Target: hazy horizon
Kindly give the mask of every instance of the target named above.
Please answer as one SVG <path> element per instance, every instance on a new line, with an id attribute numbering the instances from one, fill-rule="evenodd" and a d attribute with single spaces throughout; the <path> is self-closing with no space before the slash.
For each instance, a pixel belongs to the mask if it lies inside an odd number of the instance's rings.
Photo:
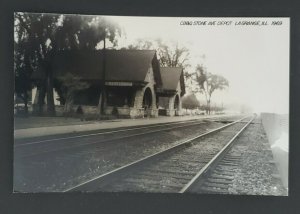
<path id="1" fill-rule="evenodd" d="M 256 112 L 264 112 L 285 113 L 289 113 L 289 18 L 199 18 L 157 17 L 136 17 L 108 16 L 120 25 L 125 33 L 118 41 L 119 48 L 133 44 L 139 39 L 152 40 L 160 38 L 164 41 L 177 43 L 181 46 L 187 47 L 190 51 L 191 73 L 197 64 L 203 64 L 209 72 L 222 75 L 229 80 L 230 87 L 224 91 L 214 93 L 212 99 L 213 102 L 226 104 L 237 103 L 251 107 Z M 179 25 L 182 20 L 187 21 L 230 21 L 234 22 L 243 21 L 266 21 L 270 24 L 266 26 L 247 26 L 243 25 L 217 26 L 198 25 L 194 26 L 186 25 Z M 274 26 L 270 25 L 273 20 L 282 21 L 282 25 L 278 25 Z"/>

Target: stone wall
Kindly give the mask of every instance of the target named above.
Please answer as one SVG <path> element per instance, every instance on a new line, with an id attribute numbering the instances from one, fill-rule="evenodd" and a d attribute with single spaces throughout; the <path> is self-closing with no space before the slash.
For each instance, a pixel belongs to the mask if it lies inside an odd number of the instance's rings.
<path id="1" fill-rule="evenodd" d="M 130 118 L 143 118 L 144 116 L 144 109 L 142 108 L 131 108 L 130 111 Z"/>
<path id="2" fill-rule="evenodd" d="M 152 100 L 152 104 L 150 109 L 149 110 L 150 116 L 153 117 L 158 117 L 158 110 L 156 106 L 156 96 L 154 87 L 155 83 L 153 72 L 152 68 L 149 68 L 148 72 L 145 79 L 148 83 L 147 85 L 142 88 L 138 89 L 135 94 L 134 105 L 134 106 L 130 111 L 130 117 L 133 118 L 137 118 L 144 117 L 145 113 L 146 113 L 144 109 L 143 108 L 143 100 L 146 89 L 148 88 L 151 90 Z"/>
<path id="3" fill-rule="evenodd" d="M 182 109 L 182 97 L 180 96 L 181 92 L 181 87 L 179 82 L 177 85 L 177 93 L 175 95 L 168 97 L 169 101 L 168 103 L 168 107 L 167 107 L 165 112 L 167 116 L 180 116 L 184 115 L 184 113 Z M 175 101 L 177 95 L 179 99 L 178 107 L 176 110 L 174 107 L 174 105 Z"/>
<path id="4" fill-rule="evenodd" d="M 116 107 L 117 111 L 118 111 L 118 115 L 123 116 L 129 116 L 130 114 L 130 107 Z M 113 114 L 113 111 L 114 107 L 112 106 L 106 106 L 105 110 L 105 114 L 109 115 Z"/>
<path id="5" fill-rule="evenodd" d="M 93 106 L 81 105 L 83 110 L 83 113 L 86 115 L 97 115 L 99 113 L 99 109 L 98 106 Z M 76 113 L 76 111 L 78 106 L 74 106 L 74 108 L 73 108 Z"/>
<path id="6" fill-rule="evenodd" d="M 166 115 L 169 116 L 181 116 L 183 115 L 182 104 L 181 98 L 179 94 L 178 93 L 173 96 L 169 98 L 169 107 L 170 108 L 166 109 Z M 179 100 L 179 104 L 177 109 L 174 109 L 174 105 L 176 96 L 178 96 Z"/>

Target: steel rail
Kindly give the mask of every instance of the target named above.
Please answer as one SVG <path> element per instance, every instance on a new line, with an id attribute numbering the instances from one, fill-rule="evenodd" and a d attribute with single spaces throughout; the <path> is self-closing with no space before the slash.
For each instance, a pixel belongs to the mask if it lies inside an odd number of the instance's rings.
<path id="1" fill-rule="evenodd" d="M 232 139 L 212 158 L 188 183 L 179 191 L 179 193 L 183 193 L 187 191 L 192 188 L 196 181 L 198 180 L 208 171 L 212 164 L 213 164 L 220 158 L 222 154 L 224 154 L 234 141 L 245 129 L 254 119 L 256 117 L 253 117 L 246 125 L 242 127 L 240 131 L 236 133 Z"/>
<path id="2" fill-rule="evenodd" d="M 106 139 L 98 141 L 96 141 L 74 145 L 69 146 L 67 145 L 61 148 L 59 148 L 47 151 L 43 151 L 26 155 L 21 156 L 18 158 L 22 158 L 34 156 L 53 152 L 66 150 L 75 148 L 82 147 L 89 145 L 93 145 L 94 144 L 111 142 L 116 141 L 122 139 L 134 137 L 144 135 L 160 132 L 176 129 L 199 125 L 203 123 L 202 121 L 198 121 L 200 122 L 195 122 L 190 124 L 178 126 L 162 129 L 139 133 L 127 135 L 128 136 L 122 136 L 111 139 Z"/>
<path id="3" fill-rule="evenodd" d="M 144 129 L 151 128 L 159 127 L 169 125 L 173 125 L 190 122 L 190 123 L 194 122 L 207 120 L 212 121 L 213 121 L 213 119 L 221 118 L 224 116 L 214 116 L 212 117 L 206 117 L 197 119 L 193 119 L 185 121 L 179 121 L 163 123 L 156 125 L 154 124 L 153 126 L 152 124 L 140 127 L 129 128 L 117 130 L 100 132 L 96 133 L 87 134 L 65 137 L 50 139 L 43 140 L 30 142 L 26 143 L 22 143 L 16 144 L 14 146 L 15 148 L 25 146 L 37 144 L 54 141 L 65 140 L 71 139 L 82 138 L 87 137 L 100 135 L 111 134 L 121 132 L 131 131 Z M 227 116 L 225 118 L 229 117 L 231 116 Z"/>
<path id="4" fill-rule="evenodd" d="M 101 179 L 112 174 L 133 166 L 139 164 L 143 163 L 142 162 L 163 154 L 169 152 L 169 151 L 191 143 L 195 140 L 211 134 L 224 129 L 237 123 L 249 117 L 250 116 L 247 116 L 233 122 L 207 132 L 194 137 L 186 140 L 168 148 L 164 150 L 157 152 L 153 154 L 140 159 L 125 165 L 117 168 L 113 170 L 95 177 L 79 184 L 69 188 L 63 191 L 64 192 L 75 191 L 88 184 L 99 179 Z"/>

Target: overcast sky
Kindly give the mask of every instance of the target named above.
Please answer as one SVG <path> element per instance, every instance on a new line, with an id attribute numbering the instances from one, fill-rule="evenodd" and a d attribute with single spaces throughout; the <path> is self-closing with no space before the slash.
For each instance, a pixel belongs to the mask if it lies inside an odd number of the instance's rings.
<path id="1" fill-rule="evenodd" d="M 109 17 L 117 21 L 126 33 L 119 42 L 120 47 L 135 43 L 136 39 L 153 39 L 160 38 L 166 41 L 173 41 L 189 48 L 191 57 L 190 62 L 194 67 L 197 64 L 203 64 L 209 72 L 222 75 L 229 80 L 230 86 L 228 90 L 214 94 L 212 99 L 219 104 L 223 102 L 224 105 L 234 103 L 245 104 L 252 107 L 255 112 L 267 112 L 288 113 L 289 93 L 289 18 L 171 18 L 144 17 Z M 240 21 L 267 21 L 268 25 L 235 25 Z M 231 25 L 218 25 L 218 21 L 231 21 Z M 207 21 L 206 25 L 199 25 L 194 25 L 194 21 Z M 282 25 L 271 25 L 272 21 L 282 21 Z M 208 21 L 216 21 L 214 26 L 207 26 Z M 187 25 L 181 21 L 192 21 L 192 25 Z"/>

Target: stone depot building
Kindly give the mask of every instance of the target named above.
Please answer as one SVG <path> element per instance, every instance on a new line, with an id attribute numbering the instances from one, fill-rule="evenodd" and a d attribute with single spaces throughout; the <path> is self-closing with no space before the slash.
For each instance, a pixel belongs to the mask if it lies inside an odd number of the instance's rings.
<path id="1" fill-rule="evenodd" d="M 104 105 L 104 113 L 108 115 L 112 114 L 117 110 L 119 116 L 125 117 L 136 118 L 148 116 L 155 117 L 159 115 L 173 116 L 182 115 L 182 104 L 181 99 L 185 92 L 185 86 L 183 73 L 183 69 L 179 67 L 160 67 L 155 50 L 106 50 L 105 53 L 101 50 L 71 51 L 58 51 L 54 56 L 51 65 L 54 81 L 68 72 L 74 75 L 80 77 L 82 81 L 87 82 L 89 86 L 87 89 L 79 91 L 74 98 L 74 111 L 80 105 L 85 115 L 95 115 L 99 114 L 99 101 L 103 82 L 105 82 Z M 54 96 L 57 116 L 62 113 L 63 106 L 57 93 L 54 89 Z M 38 104 L 38 97 L 39 91 L 35 88 L 32 94 L 32 100 L 33 106 Z M 40 71 L 33 74 L 33 79 L 42 80 L 46 77 L 41 69 Z"/>

